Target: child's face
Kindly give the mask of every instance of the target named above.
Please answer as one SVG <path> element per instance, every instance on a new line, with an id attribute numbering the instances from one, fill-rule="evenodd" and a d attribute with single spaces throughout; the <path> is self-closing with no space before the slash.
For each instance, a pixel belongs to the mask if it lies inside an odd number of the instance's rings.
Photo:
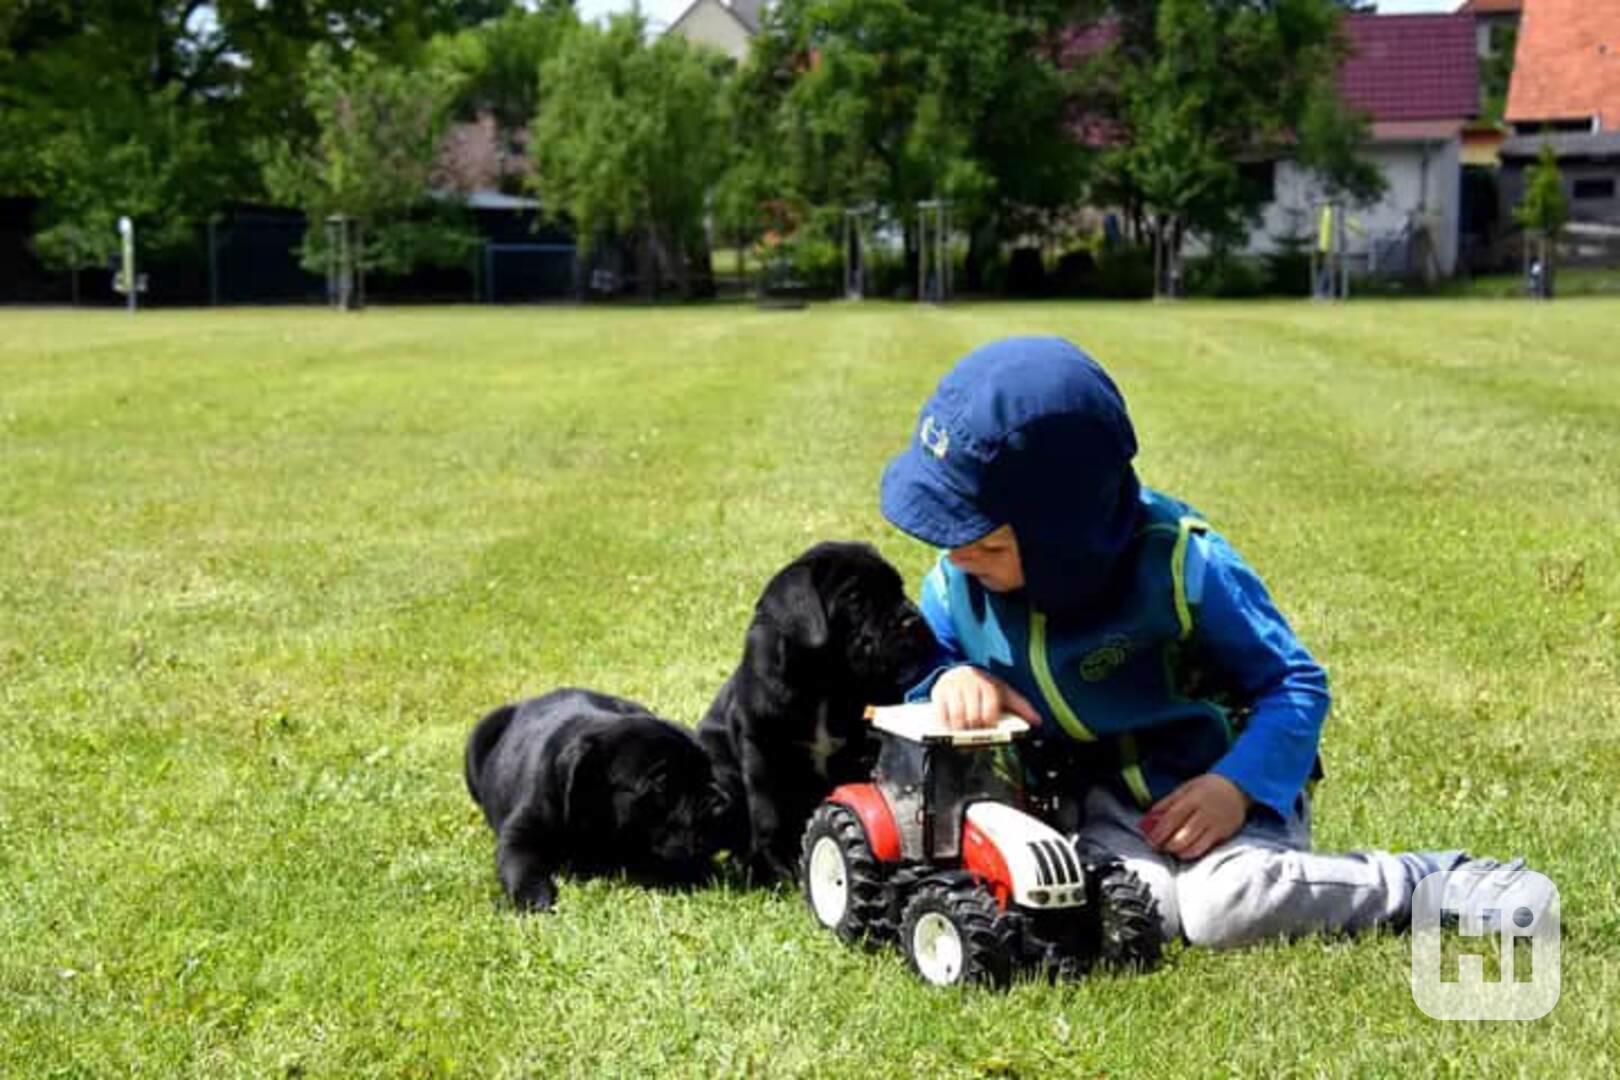
<path id="1" fill-rule="evenodd" d="M 948 559 L 961 570 L 974 577 L 987 589 L 994 592 L 1009 592 L 1022 588 L 1025 583 L 1016 537 L 1011 525 L 1004 525 L 969 544 L 950 549 L 947 554 Z"/>

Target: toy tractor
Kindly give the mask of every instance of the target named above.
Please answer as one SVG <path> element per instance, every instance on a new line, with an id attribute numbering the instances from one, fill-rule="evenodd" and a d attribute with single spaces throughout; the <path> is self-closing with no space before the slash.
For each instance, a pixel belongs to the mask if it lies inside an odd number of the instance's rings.
<path id="1" fill-rule="evenodd" d="M 1143 881 L 1118 861 L 1089 858 L 1072 840 L 1015 807 L 1020 786 L 1007 775 L 1013 742 L 1029 732 L 1025 721 L 1008 715 L 993 729 L 955 731 L 945 727 L 931 704 L 868 709 L 881 744 L 872 782 L 839 786 L 811 817 L 804 836 L 801 875 L 806 898 L 818 921 L 845 941 L 873 946 L 895 939 L 917 974 L 940 986 L 974 983 L 1005 987 L 1017 970 L 1034 968 L 1054 978 L 1082 975 L 1096 966 L 1143 969 L 1157 964 L 1163 944 L 1158 907 Z"/>

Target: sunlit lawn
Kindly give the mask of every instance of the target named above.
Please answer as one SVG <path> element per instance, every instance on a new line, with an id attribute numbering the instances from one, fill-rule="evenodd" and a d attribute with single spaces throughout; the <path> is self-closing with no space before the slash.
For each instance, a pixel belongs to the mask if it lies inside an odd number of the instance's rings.
<path id="1" fill-rule="evenodd" d="M 775 315 L 746 308 L 167 313 L 0 313 L 0 1075 L 975 1075 L 1375 1073 L 1615 1075 L 1620 1060 L 1620 301 L 1248 305 L 826 306 Z M 871 539 L 915 581 L 931 554 L 885 528 L 874 505 L 881 463 L 905 441 L 921 397 L 956 354 L 993 336 L 1028 331 L 1071 335 L 1113 368 L 1137 416 L 1145 479 L 1194 503 L 1255 562 L 1334 680 L 1317 814 L 1318 846 L 1457 846 L 1527 856 L 1563 890 L 1563 999 L 1551 1017 L 1530 1024 L 1434 1022 L 1411 1003 L 1406 939 L 1310 940 L 1227 954 L 1177 951 L 1157 974 L 992 994 L 925 990 L 894 955 L 851 952 L 820 932 L 794 893 L 656 895 L 612 883 L 566 883 L 558 915 L 524 920 L 499 902 L 488 834 L 460 782 L 461 740 L 487 706 L 564 683 L 599 686 L 693 723 L 737 656 L 754 594 L 772 570 L 820 537 Z"/>

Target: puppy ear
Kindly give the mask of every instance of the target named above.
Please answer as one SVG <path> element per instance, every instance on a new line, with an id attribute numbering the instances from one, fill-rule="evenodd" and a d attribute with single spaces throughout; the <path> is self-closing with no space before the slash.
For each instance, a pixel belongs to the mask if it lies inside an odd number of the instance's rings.
<path id="1" fill-rule="evenodd" d="M 586 733 L 575 738 L 560 753 L 557 760 L 557 771 L 561 786 L 560 804 L 564 820 L 573 830 L 591 830 L 602 816 L 595 812 L 603 795 L 605 776 L 602 766 L 603 756 L 599 751 L 602 741 L 596 733 Z"/>
<path id="2" fill-rule="evenodd" d="M 808 566 L 792 566 L 777 576 L 766 590 L 758 606 L 758 612 L 794 643 L 809 648 L 819 648 L 827 642 L 829 634 L 827 613 Z"/>

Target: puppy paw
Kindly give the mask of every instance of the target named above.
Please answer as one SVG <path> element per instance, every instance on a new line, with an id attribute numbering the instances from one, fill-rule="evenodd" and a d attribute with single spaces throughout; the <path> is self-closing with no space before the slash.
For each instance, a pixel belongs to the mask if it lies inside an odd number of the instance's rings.
<path id="1" fill-rule="evenodd" d="M 512 895 L 514 906 L 522 913 L 537 913 L 553 911 L 556 899 L 556 888 L 552 882 L 543 880 L 527 883 Z"/>
<path id="2" fill-rule="evenodd" d="M 758 853 L 749 861 L 748 876 L 750 884 L 756 887 L 770 887 L 784 884 L 791 885 L 796 878 L 796 868 L 791 864 L 775 853 Z"/>

